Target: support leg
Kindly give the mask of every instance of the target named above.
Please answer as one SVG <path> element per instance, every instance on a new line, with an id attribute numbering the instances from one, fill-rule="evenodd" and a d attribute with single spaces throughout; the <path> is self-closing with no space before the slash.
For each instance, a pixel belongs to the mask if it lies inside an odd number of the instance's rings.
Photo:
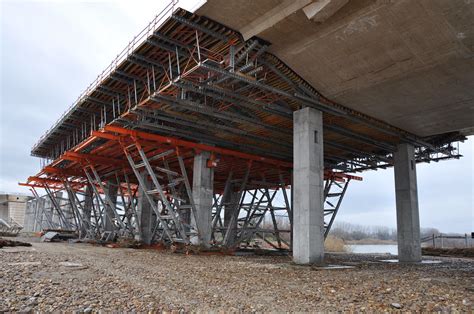
<path id="1" fill-rule="evenodd" d="M 324 226 L 323 195 L 324 183 L 323 179 L 324 167 L 323 144 L 323 132 L 322 113 L 312 108 L 305 108 L 298 111 L 294 112 L 294 118 L 293 161 L 294 165 L 293 208 L 293 259 L 296 264 L 322 264 L 324 260 Z"/>
<path id="2" fill-rule="evenodd" d="M 400 262 L 417 262 L 421 261 L 420 227 L 417 189 L 416 166 L 413 146 L 409 144 L 400 144 L 396 153 L 394 153 L 394 168 L 396 196 L 397 222 L 398 254 Z"/>

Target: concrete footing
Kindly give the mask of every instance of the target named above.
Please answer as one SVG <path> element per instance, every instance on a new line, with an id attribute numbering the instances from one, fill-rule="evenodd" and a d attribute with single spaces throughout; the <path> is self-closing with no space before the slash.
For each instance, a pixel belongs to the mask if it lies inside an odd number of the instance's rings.
<path id="1" fill-rule="evenodd" d="M 305 108 L 294 112 L 293 127 L 293 165 L 294 163 L 293 182 L 293 261 L 298 264 L 323 264 L 324 258 L 324 223 L 323 194 L 324 184 L 323 180 L 324 168 L 323 143 L 323 129 L 322 114 L 320 111 L 310 108 Z"/>
<path id="2" fill-rule="evenodd" d="M 397 152 L 394 153 L 394 166 L 396 197 L 397 223 L 398 249 L 398 255 L 400 262 L 421 262 L 421 256 L 420 227 L 417 188 L 416 165 L 413 145 L 407 144 L 399 144 Z"/>

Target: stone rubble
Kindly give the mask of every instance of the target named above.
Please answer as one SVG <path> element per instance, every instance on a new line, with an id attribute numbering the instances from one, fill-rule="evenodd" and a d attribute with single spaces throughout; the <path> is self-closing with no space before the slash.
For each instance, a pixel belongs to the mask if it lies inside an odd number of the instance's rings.
<path id="1" fill-rule="evenodd" d="M 326 269 L 293 265 L 289 257 L 251 256 L 193 255 L 176 254 L 167 251 L 108 248 L 82 244 L 50 243 L 34 243 L 35 251 L 4 252 L 0 248 L 0 311 L 76 311 L 89 313 L 99 311 L 219 311 L 224 312 L 353 311 L 383 312 L 396 310 L 407 311 L 473 312 L 472 287 L 474 283 L 474 261 L 467 259 L 443 258 L 443 263 L 427 265 L 404 265 L 378 262 L 383 257 L 348 254 L 328 255 L 328 263 L 352 265 L 351 269 Z"/>

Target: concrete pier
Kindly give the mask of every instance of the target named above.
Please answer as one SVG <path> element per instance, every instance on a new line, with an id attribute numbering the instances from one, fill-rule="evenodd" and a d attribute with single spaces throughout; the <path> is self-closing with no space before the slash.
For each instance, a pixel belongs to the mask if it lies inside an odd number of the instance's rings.
<path id="1" fill-rule="evenodd" d="M 193 198 L 196 208 L 196 218 L 192 214 L 193 225 L 196 226 L 199 232 L 199 238 L 198 240 L 199 244 L 205 247 L 209 247 L 211 236 L 211 214 L 213 199 L 213 189 L 214 173 L 213 168 L 207 167 L 207 162 L 210 156 L 210 152 L 202 152 L 194 156 L 193 181 Z"/>
<path id="2" fill-rule="evenodd" d="M 324 168 L 323 143 L 323 127 L 322 114 L 320 111 L 310 108 L 305 108 L 294 112 L 293 117 L 293 162 L 294 166 L 293 179 L 293 259 L 296 264 L 322 264 L 324 259 L 324 227 L 323 194 L 324 184 L 323 180 Z"/>
<path id="3" fill-rule="evenodd" d="M 396 197 L 397 223 L 398 249 L 399 262 L 417 262 L 421 261 L 420 227 L 417 188 L 416 165 L 413 145 L 407 144 L 400 144 L 396 153 L 394 153 L 394 166 Z"/>
<path id="4" fill-rule="evenodd" d="M 106 205 L 106 213 L 104 213 L 104 231 L 113 231 L 115 228 L 115 224 L 114 226 L 113 220 L 115 217 L 114 210 L 108 205 Z M 115 182 L 113 182 L 109 181 L 108 183 L 107 181 L 107 191 L 108 196 L 114 205 L 115 206 L 117 199 L 118 186 L 117 186 Z"/>
<path id="5" fill-rule="evenodd" d="M 224 227 L 232 229 L 229 232 L 228 243 L 232 245 L 235 241 L 237 229 L 237 219 L 232 220 L 233 215 L 235 215 L 235 211 L 239 209 L 240 201 L 239 192 L 232 189 L 235 187 L 231 187 L 226 195 L 224 195 Z"/>
<path id="6" fill-rule="evenodd" d="M 83 221 L 81 233 L 81 237 L 85 237 L 87 233 L 87 231 L 90 227 L 91 219 L 91 214 L 93 202 L 93 191 L 89 184 L 86 186 L 85 192 L 83 210 Z"/>
<path id="7" fill-rule="evenodd" d="M 137 212 L 139 221 L 139 240 L 145 244 L 151 244 L 152 236 L 153 219 L 152 214 L 153 214 L 153 210 L 151 206 L 146 197 L 141 189 L 139 189 L 138 196 Z M 152 185 L 151 180 L 146 176 L 146 172 L 141 174 L 141 175 L 145 184 L 145 190 L 150 190 Z"/>

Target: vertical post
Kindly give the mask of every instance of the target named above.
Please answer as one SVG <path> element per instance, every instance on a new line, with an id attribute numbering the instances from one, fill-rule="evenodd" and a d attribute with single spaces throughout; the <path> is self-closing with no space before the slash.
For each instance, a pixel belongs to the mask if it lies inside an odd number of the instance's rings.
<path id="1" fill-rule="evenodd" d="M 213 168 L 207 167 L 207 162 L 210 157 L 210 152 L 201 152 L 195 155 L 194 159 L 193 178 L 193 187 L 192 192 L 196 210 L 196 214 L 192 216 L 193 220 L 193 225 L 198 228 L 199 236 L 199 244 L 205 247 L 209 247 L 211 236 L 211 225 L 213 198 L 213 186 L 214 174 Z"/>
<path id="2" fill-rule="evenodd" d="M 293 205 L 293 259 L 296 264 L 323 264 L 324 260 L 324 220 L 323 197 L 324 182 L 323 180 L 324 166 L 323 143 L 323 129 L 322 112 L 311 108 L 304 108 L 293 113 L 293 193 L 292 197 Z"/>
<path id="3" fill-rule="evenodd" d="M 420 228 L 418 202 L 416 169 L 415 154 L 415 150 L 414 145 L 403 143 L 398 145 L 398 149 L 394 154 L 394 166 L 396 197 L 397 223 L 398 249 L 399 262 L 417 262 L 421 261 L 421 253 Z"/>
<path id="4" fill-rule="evenodd" d="M 93 193 L 92 189 L 89 184 L 86 186 L 84 199 L 83 214 L 84 223 L 82 225 L 82 232 L 81 237 L 83 237 L 87 235 L 87 231 L 90 231 L 91 227 L 91 213 L 93 204 Z"/>
<path id="5" fill-rule="evenodd" d="M 229 243 L 234 243 L 236 239 L 237 225 L 237 219 L 232 219 L 235 211 L 239 209 L 240 201 L 239 192 L 234 190 L 234 185 L 230 182 L 230 187 L 225 195 L 223 195 L 224 199 L 223 201 L 224 205 L 224 228 L 230 229 L 229 234 Z"/>
<path id="6" fill-rule="evenodd" d="M 146 175 L 146 171 L 144 171 L 140 174 L 143 179 L 145 185 L 143 189 L 139 189 L 138 196 L 137 213 L 139 221 L 139 235 L 140 239 L 139 240 L 146 244 L 151 244 L 152 238 L 152 229 L 153 225 L 152 214 L 153 210 L 144 193 L 151 189 L 152 183 L 150 179 Z"/>
<path id="7" fill-rule="evenodd" d="M 104 218 L 104 231 L 113 231 L 115 230 L 115 226 L 113 222 L 113 220 L 115 216 L 114 209 L 112 208 L 106 203 L 104 215 L 103 220 Z M 108 196 L 114 205 L 116 204 L 117 198 L 118 187 L 115 182 L 111 181 L 107 181 L 107 191 L 103 191 L 108 194 Z"/>

